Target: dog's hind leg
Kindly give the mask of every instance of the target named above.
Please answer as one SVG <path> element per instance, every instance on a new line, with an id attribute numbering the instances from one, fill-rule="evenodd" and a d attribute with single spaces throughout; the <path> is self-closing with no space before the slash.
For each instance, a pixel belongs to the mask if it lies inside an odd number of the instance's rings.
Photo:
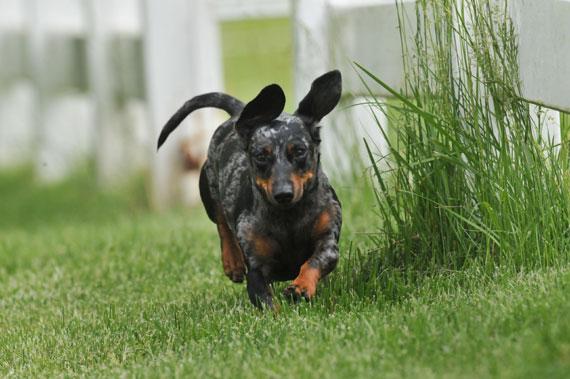
<path id="1" fill-rule="evenodd" d="M 199 184 L 199 188 L 200 196 L 209 219 L 215 223 L 217 223 L 217 203 L 212 197 L 210 189 L 210 185 L 208 181 L 207 172 L 209 163 L 207 159 L 200 171 Z"/>
<path id="2" fill-rule="evenodd" d="M 244 257 L 233 233 L 228 226 L 225 218 L 217 202 L 212 196 L 210 189 L 210 183 L 208 182 L 207 171 L 209 162 L 207 160 L 201 170 L 199 183 L 200 195 L 209 218 L 217 224 L 221 247 L 221 255 L 224 272 L 227 277 L 234 282 L 239 283 L 243 282 L 245 274 L 245 266 Z"/>
<path id="3" fill-rule="evenodd" d="M 240 248 L 233 233 L 228 226 L 222 212 L 218 212 L 217 217 L 217 224 L 221 247 L 221 255 L 224 272 L 229 279 L 236 283 L 240 283 L 244 280 L 246 268 L 243 253 Z"/>

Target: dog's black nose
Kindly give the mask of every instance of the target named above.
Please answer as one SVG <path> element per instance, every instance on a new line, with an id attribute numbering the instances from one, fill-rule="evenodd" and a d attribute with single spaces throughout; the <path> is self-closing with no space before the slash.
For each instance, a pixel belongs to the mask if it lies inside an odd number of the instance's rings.
<path id="1" fill-rule="evenodd" d="M 294 196 L 293 192 L 291 191 L 282 191 L 274 194 L 274 199 L 280 204 L 287 204 L 291 202 Z"/>

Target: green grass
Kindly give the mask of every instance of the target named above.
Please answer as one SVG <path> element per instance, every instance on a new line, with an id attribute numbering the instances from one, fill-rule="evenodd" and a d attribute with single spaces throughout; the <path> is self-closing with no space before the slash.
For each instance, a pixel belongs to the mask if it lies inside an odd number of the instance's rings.
<path id="1" fill-rule="evenodd" d="M 84 186 L 84 178 L 69 179 L 59 194 L 53 188 L 30 185 L 24 175 L 0 174 L 0 197 L 11 199 L 11 207 L 38 207 L 33 224 L 22 223 L 21 217 L 12 213 L 0 228 L 0 376 L 35 377 L 74 376 L 280 377 L 561 377 L 570 375 L 570 273 L 566 267 L 520 272 L 498 271 L 492 276 L 479 268 L 410 276 L 400 271 L 371 272 L 367 261 L 376 253 L 363 233 L 372 228 L 370 210 L 353 198 L 349 188 L 339 189 L 346 216 L 339 268 L 320 286 L 318 298 L 311 304 L 305 303 L 293 306 L 283 302 L 279 314 L 257 312 L 249 303 L 244 286 L 232 284 L 223 275 L 219 258 L 219 247 L 215 229 L 201 209 L 159 215 L 133 209 L 116 200 Z M 77 191 L 90 200 L 82 206 L 83 217 L 77 219 L 74 212 L 44 208 L 47 197 L 57 203 Z M 35 196 L 20 195 L 31 190 Z"/>
<path id="2" fill-rule="evenodd" d="M 94 175 L 89 175 L 87 170 L 79 170 L 65 181 L 39 187 L 34 177 L 34 171 L 30 168 L 17 168 L 2 172 L 0 183 L 0 229 L 23 228 L 31 230 L 47 225 L 63 225 L 71 223 L 77 224 L 88 222 L 112 220 L 129 212 L 137 213 L 146 209 L 147 200 L 143 182 L 137 178 L 133 182 L 128 183 L 121 194 L 105 194 L 95 190 L 97 184 Z"/>
<path id="3" fill-rule="evenodd" d="M 503 11 L 506 3 L 489 1 L 469 2 L 422 0 L 417 3 L 416 14 L 417 30 L 413 31 L 402 14 L 401 24 L 406 84 L 401 92 L 388 87 L 380 78 L 360 67 L 371 93 L 378 85 L 389 91 L 399 100 L 392 108 L 394 135 L 389 136 L 390 155 L 380 158 L 370 151 L 376 182 L 382 234 L 377 243 L 380 250 L 386 252 L 378 262 L 379 266 L 430 271 L 445 269 L 459 270 L 474 265 L 482 265 L 492 272 L 497 266 L 508 269 L 541 268 L 568 264 L 570 242 L 570 196 L 567 158 L 540 137 L 544 124 L 543 118 L 533 119 L 527 101 L 521 98 L 516 36 L 512 24 Z"/>

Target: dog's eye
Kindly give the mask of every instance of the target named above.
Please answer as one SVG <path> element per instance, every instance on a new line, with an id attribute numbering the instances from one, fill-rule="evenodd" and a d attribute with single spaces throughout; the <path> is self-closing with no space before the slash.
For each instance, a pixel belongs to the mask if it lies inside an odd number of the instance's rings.
<path id="1" fill-rule="evenodd" d="M 253 155 L 254 160 L 257 164 L 262 165 L 269 163 L 271 157 L 270 156 L 270 155 L 265 152 L 258 152 Z"/>
<path id="2" fill-rule="evenodd" d="M 302 147 L 295 147 L 292 152 L 294 157 L 298 158 L 302 158 L 306 156 L 307 152 L 308 152 L 306 148 Z"/>

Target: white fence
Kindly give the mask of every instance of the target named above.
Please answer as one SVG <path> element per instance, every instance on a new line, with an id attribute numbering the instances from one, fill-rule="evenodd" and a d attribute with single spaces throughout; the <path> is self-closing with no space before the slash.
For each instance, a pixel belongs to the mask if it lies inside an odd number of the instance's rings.
<path id="1" fill-rule="evenodd" d="M 519 47 L 520 73 L 523 84 L 524 96 L 529 99 L 570 112 L 570 0 L 543 0 L 539 1 L 523 0 L 512 0 L 511 9 L 511 14 L 519 36 Z"/>
<path id="2" fill-rule="evenodd" d="M 310 79 L 332 67 L 340 67 L 344 75 L 344 88 L 349 97 L 348 102 L 360 103 L 363 88 L 351 65 L 354 60 L 368 68 L 393 88 L 400 89 L 403 83 L 402 51 L 398 26 L 398 10 L 394 0 L 293 0 L 296 47 L 295 63 L 297 99 L 301 98 Z M 519 63 L 524 97 L 534 102 L 561 110 L 570 111 L 570 0 L 510 0 L 509 10 L 519 36 Z M 346 124 L 356 126 L 358 136 L 372 136 L 375 141 L 383 140 L 376 127 L 376 122 L 370 122 L 370 113 L 361 109 L 336 114 L 333 127 L 324 129 L 324 161 L 333 162 L 336 167 L 352 158 L 346 154 L 339 157 L 338 143 L 347 133 Z M 548 135 L 556 143 L 560 143 L 560 125 L 558 112 L 548 110 Z M 415 0 L 405 0 L 400 2 L 402 14 L 407 15 L 408 26 L 413 30 L 415 18 Z M 380 88 L 377 95 L 381 97 L 390 95 Z M 384 128 L 388 123 L 379 113 L 380 121 Z M 365 152 L 361 150 L 359 155 L 366 156 Z"/>
<path id="3" fill-rule="evenodd" d="M 163 208 L 180 197 L 191 203 L 197 200 L 197 167 L 203 159 L 209 136 L 221 120 L 219 113 L 205 110 L 196 113 L 157 154 L 155 150 L 156 137 L 162 125 L 183 102 L 196 94 L 223 89 L 219 25 L 220 21 L 292 15 L 295 47 L 295 100 L 300 100 L 315 77 L 332 68 L 342 68 L 345 92 L 353 95 L 346 102 L 359 102 L 363 91 L 350 63 L 358 60 L 397 89 L 403 82 L 401 51 L 396 8 L 393 0 L 127 0 L 0 0 L 0 167 L 31 161 L 36 166 L 39 178 L 56 181 L 82 162 L 94 160 L 101 185 L 112 186 L 139 170 L 149 171 L 151 179 L 151 197 L 155 208 Z M 520 48 L 520 69 L 525 97 L 561 110 L 570 109 L 570 0 L 512 0 L 510 10 L 519 34 Z M 339 158 L 337 146 L 349 133 L 358 139 L 365 135 L 381 141 L 380 134 L 365 107 L 335 112 L 324 131 L 324 161 L 339 166 L 348 161 L 347 157 Z M 414 1 L 403 1 L 405 9 L 413 9 Z M 555 121 L 550 128 L 560 131 Z"/>
<path id="4" fill-rule="evenodd" d="M 107 187 L 122 183 L 136 171 L 150 172 L 152 202 L 155 208 L 163 208 L 181 199 L 191 204 L 197 200 L 198 165 L 203 161 L 209 137 L 224 116 L 210 110 L 198 111 L 157 154 L 155 147 L 156 138 L 163 124 L 184 101 L 199 93 L 223 90 L 221 52 L 218 25 L 220 21 L 259 17 L 283 16 L 289 14 L 289 2 L 269 0 L 242 1 L 234 0 L 168 0 L 0 0 L 0 167 L 33 162 L 39 178 L 46 181 L 60 180 L 78 166 L 93 161 L 100 184 Z"/>
<path id="5" fill-rule="evenodd" d="M 16 0 L 1 0 L 0 5 L 0 162 L 3 166 L 16 164 L 30 157 L 32 153 L 32 142 L 34 138 L 33 123 L 33 96 L 34 90 L 31 80 L 25 77 L 26 73 L 25 66 L 27 52 L 24 43 L 28 34 L 28 23 L 23 2 Z"/>
<path id="6" fill-rule="evenodd" d="M 295 36 L 297 42 L 296 59 L 297 84 L 299 88 L 311 77 L 329 67 L 341 67 L 343 72 L 350 73 L 352 61 L 360 62 L 394 88 L 399 88 L 403 82 L 402 55 L 398 25 L 398 11 L 394 0 L 294 0 Z M 509 10 L 518 34 L 519 44 L 519 62 L 524 96 L 529 99 L 570 112 L 570 63 L 570 0 L 509 0 Z M 363 90 L 358 78 L 348 74 L 343 84 L 348 91 L 357 94 Z M 414 0 L 399 0 L 412 29 L 414 26 Z"/>

